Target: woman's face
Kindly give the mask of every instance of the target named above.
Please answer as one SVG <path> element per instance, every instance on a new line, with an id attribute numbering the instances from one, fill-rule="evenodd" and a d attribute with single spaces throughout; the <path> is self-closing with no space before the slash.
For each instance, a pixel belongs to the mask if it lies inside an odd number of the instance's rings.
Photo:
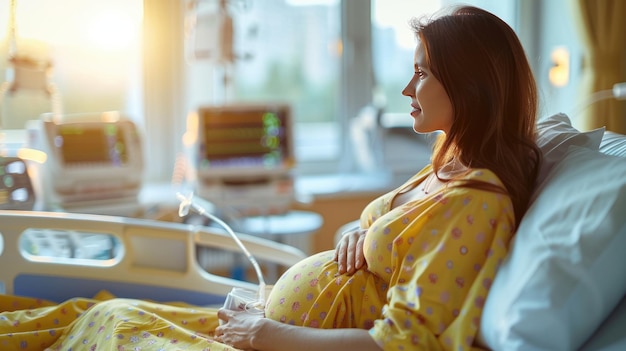
<path id="1" fill-rule="evenodd" d="M 411 104 L 412 110 L 410 114 L 414 119 L 413 129 L 418 133 L 429 133 L 439 130 L 448 133 L 452 125 L 453 119 L 453 111 L 451 102 L 443 86 L 435 77 L 427 66 L 426 61 L 425 52 L 421 40 L 418 40 L 414 56 L 414 73 L 407 86 L 403 89 L 402 94 L 411 98 Z"/>

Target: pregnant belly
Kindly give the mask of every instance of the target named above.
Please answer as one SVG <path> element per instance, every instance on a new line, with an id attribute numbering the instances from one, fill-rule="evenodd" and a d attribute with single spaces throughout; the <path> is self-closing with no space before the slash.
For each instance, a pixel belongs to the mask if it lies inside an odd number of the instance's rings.
<path id="1" fill-rule="evenodd" d="M 319 253 L 309 257 L 296 264 L 287 270 L 276 283 L 269 296 L 266 308 L 266 317 L 285 323 L 318 328 L 358 328 L 369 329 L 373 325 L 373 321 L 381 317 L 381 311 L 385 301 L 387 283 L 366 269 L 362 269 L 350 276 L 346 274 L 339 275 L 337 271 L 337 264 L 333 259 L 334 250 Z"/>

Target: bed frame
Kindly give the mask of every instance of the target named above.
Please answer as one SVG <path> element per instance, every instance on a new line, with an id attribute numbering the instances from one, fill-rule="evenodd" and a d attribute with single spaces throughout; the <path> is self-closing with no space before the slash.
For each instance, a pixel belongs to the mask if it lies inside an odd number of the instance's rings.
<path id="1" fill-rule="evenodd" d="M 204 250 L 205 255 L 215 255 L 214 259 L 230 266 L 229 260 L 219 260 L 225 252 L 235 257 L 240 251 L 237 245 L 227 232 L 219 228 L 143 219 L 96 215 L 21 211 L 0 211 L 0 293 L 39 298 L 59 302 L 75 297 L 92 297 L 104 289 L 118 297 L 146 299 L 163 302 L 178 301 L 202 306 L 222 304 L 228 292 L 234 287 L 257 290 L 257 283 L 234 279 L 229 276 L 210 273 L 198 263 L 198 253 Z M 239 234 L 240 239 L 261 265 L 265 263 L 289 267 L 306 256 L 303 252 L 293 247 L 249 235 Z M 42 249 L 56 245 L 55 240 L 63 240 L 64 257 L 42 254 Z M 247 261 L 239 259 L 237 264 L 246 265 Z M 94 238 L 89 245 L 80 245 Z M 75 243 L 78 247 L 72 247 L 66 243 Z"/>

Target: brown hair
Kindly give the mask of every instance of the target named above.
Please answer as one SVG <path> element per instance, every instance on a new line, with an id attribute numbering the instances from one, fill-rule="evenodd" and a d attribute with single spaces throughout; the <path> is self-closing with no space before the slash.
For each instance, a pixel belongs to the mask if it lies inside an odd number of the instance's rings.
<path id="1" fill-rule="evenodd" d="M 453 123 L 448 133 L 440 138 L 434 146 L 433 167 L 436 171 L 455 158 L 469 168 L 487 168 L 494 172 L 507 189 L 496 189 L 490 184 L 467 183 L 467 186 L 508 193 L 512 199 L 517 225 L 526 211 L 538 171 L 541 154 L 535 142 L 535 127 L 538 101 L 536 83 L 522 46 L 514 31 L 503 21 L 493 14 L 475 7 L 465 6 L 454 9 L 452 13 L 426 22 L 416 19 L 412 20 L 411 25 L 424 48 L 428 65 L 432 73 L 443 85 L 453 105 Z M 441 179 L 448 182 L 453 179 Z"/>

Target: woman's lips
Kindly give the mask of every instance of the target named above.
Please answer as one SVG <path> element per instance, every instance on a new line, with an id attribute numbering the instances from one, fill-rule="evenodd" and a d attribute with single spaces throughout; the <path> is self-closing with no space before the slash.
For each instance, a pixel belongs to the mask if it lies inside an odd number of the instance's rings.
<path id="1" fill-rule="evenodd" d="M 413 108 L 410 114 L 413 116 L 419 115 L 421 112 L 422 111 L 421 108 L 412 105 Z"/>

